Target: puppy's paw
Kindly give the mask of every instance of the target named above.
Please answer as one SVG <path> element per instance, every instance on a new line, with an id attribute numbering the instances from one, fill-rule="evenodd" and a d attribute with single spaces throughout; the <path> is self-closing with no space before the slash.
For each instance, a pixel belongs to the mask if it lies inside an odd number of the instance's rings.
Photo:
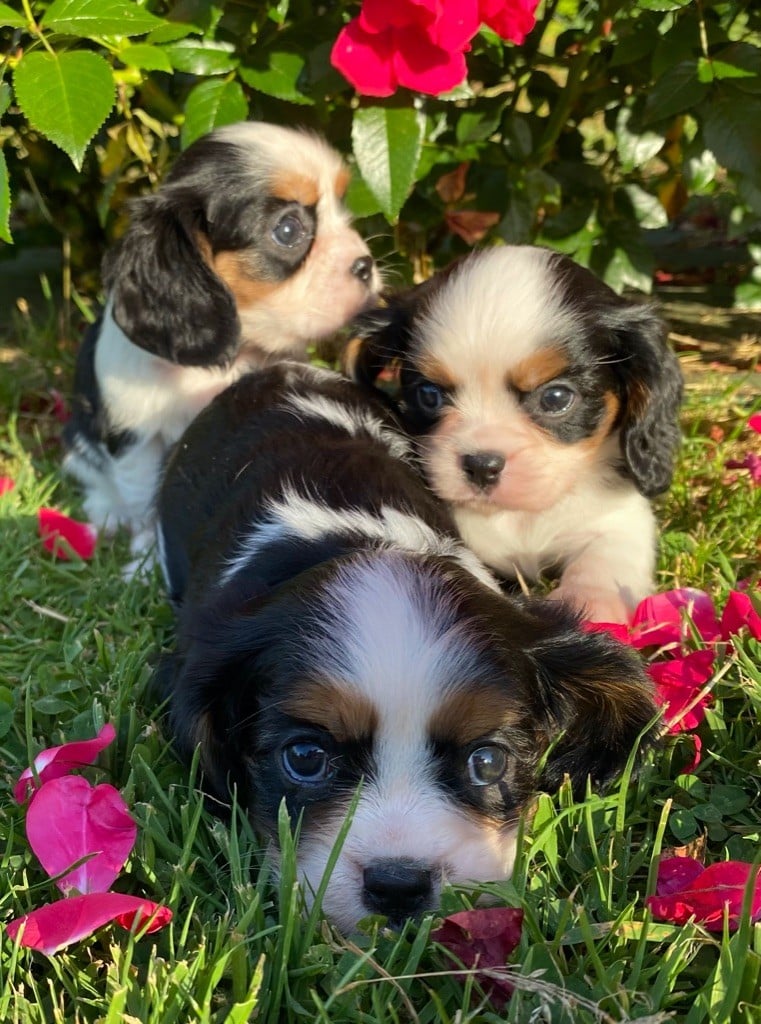
<path id="1" fill-rule="evenodd" d="M 568 582 L 563 582 L 549 594 L 549 598 L 556 600 L 563 600 L 580 612 L 586 621 L 626 624 L 631 620 L 631 610 L 623 600 L 618 591 L 601 587 L 579 585 Z"/>
<path id="2" fill-rule="evenodd" d="M 122 578 L 128 581 L 136 577 L 146 579 L 152 574 L 153 568 L 156 563 L 155 537 L 153 529 L 147 528 L 134 534 L 130 543 L 130 550 L 133 557 L 122 569 Z"/>

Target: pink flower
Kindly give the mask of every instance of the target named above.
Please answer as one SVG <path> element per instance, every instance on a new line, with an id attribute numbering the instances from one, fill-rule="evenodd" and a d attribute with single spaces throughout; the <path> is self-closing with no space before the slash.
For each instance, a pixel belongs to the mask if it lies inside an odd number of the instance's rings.
<path id="1" fill-rule="evenodd" d="M 131 929 L 137 918 L 139 928 L 146 924 L 145 933 L 151 933 L 165 926 L 172 918 L 171 910 L 144 898 L 110 892 L 105 892 L 72 897 L 49 903 L 9 923 L 6 930 L 9 937 L 15 941 L 23 925 L 23 934 L 19 940 L 21 945 L 50 955 L 70 944 L 85 938 L 104 925 L 112 921 L 127 929 Z"/>
<path id="2" fill-rule="evenodd" d="M 649 596 L 640 603 L 635 611 L 632 622 L 632 642 L 636 648 L 681 644 L 690 634 L 688 619 L 692 623 L 703 641 L 709 643 L 718 639 L 721 632 L 712 599 L 703 591 L 692 588 L 680 588 Z"/>
<path id="3" fill-rule="evenodd" d="M 0 476 L 0 496 L 11 492 L 15 487 L 15 482 L 12 478 L 5 476 Z"/>
<path id="4" fill-rule="evenodd" d="M 79 862 L 78 866 L 55 881 L 65 895 L 74 889 L 81 894 L 107 891 L 119 874 L 135 844 L 137 828 L 120 793 L 108 784 L 93 786 L 82 776 L 68 776 L 46 782 L 37 793 L 27 812 L 26 831 L 30 845 L 44 869 L 52 876 L 58 875 Z"/>
<path id="5" fill-rule="evenodd" d="M 442 945 L 467 968 L 492 969 L 505 968 L 508 959 L 520 941 L 524 911 L 520 908 L 492 907 L 460 912 L 445 918 L 440 927 L 431 933 L 431 939 Z M 512 986 L 507 979 L 490 974 L 482 984 L 493 1004 L 499 1009 L 504 1006 L 512 992 Z"/>
<path id="6" fill-rule="evenodd" d="M 761 456 L 751 452 L 746 454 L 742 460 L 730 459 L 725 462 L 725 467 L 732 469 L 748 469 L 751 481 L 755 485 L 761 485 Z"/>
<path id="7" fill-rule="evenodd" d="M 715 656 L 712 650 L 699 650 L 685 656 L 666 661 L 651 663 L 647 670 L 656 687 L 655 695 L 657 703 L 664 707 L 664 717 L 669 732 L 674 733 L 696 728 L 704 718 L 705 707 L 710 699 L 710 693 L 697 699 L 699 693 L 711 676 Z"/>
<path id="8" fill-rule="evenodd" d="M 89 559 L 93 556 L 97 539 L 97 529 L 89 523 L 79 522 L 52 508 L 39 508 L 38 513 L 38 530 L 44 547 L 56 557 L 65 560 L 69 560 L 71 550 L 82 559 Z"/>
<path id="9" fill-rule="evenodd" d="M 331 62 L 362 95 L 389 96 L 400 86 L 436 96 L 452 89 L 465 79 L 467 71 L 464 55 L 482 20 L 505 38 L 521 43 L 534 24 L 533 12 L 539 0 L 393 0 L 365 0 L 360 15 L 341 30 L 331 53 Z"/>
<path id="10" fill-rule="evenodd" d="M 93 763 L 100 752 L 113 742 L 116 734 L 113 724 L 106 723 L 95 738 L 82 741 L 75 741 L 41 751 L 34 759 L 34 770 L 39 778 L 41 785 L 49 781 L 70 774 L 72 769 Z M 37 786 L 32 769 L 27 767 L 22 773 L 14 789 L 14 797 L 21 804 Z"/>
<path id="11" fill-rule="evenodd" d="M 748 424 L 749 427 L 756 432 L 761 433 L 761 413 L 757 413 L 750 417 Z"/>
<path id="12" fill-rule="evenodd" d="M 692 919 L 710 931 L 722 932 L 726 907 L 728 914 L 728 923 L 731 930 L 736 929 L 740 921 L 745 893 L 752 877 L 753 893 L 750 918 L 755 922 L 761 915 L 761 877 L 753 864 L 735 861 L 720 862 L 703 869 L 699 863 L 689 858 L 666 858 L 660 863 L 655 896 L 646 898 L 645 903 L 655 918 L 681 925 Z"/>
<path id="13" fill-rule="evenodd" d="M 746 628 L 755 639 L 761 640 L 761 616 L 756 610 L 748 593 L 732 590 L 729 595 L 721 618 L 721 634 L 723 639 L 728 640 L 731 635 L 739 633 L 741 629 Z"/>

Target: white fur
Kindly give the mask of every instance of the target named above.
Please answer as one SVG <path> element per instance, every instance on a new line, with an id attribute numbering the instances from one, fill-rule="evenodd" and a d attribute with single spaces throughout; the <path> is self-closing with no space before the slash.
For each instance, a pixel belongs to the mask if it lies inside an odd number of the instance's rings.
<path id="1" fill-rule="evenodd" d="M 306 416 L 321 419 L 343 429 L 352 436 L 357 436 L 362 433 L 368 434 L 382 443 L 393 456 L 400 459 L 407 459 L 411 453 L 410 445 L 401 434 L 391 429 L 365 409 L 351 407 L 331 400 L 324 396 L 297 395 L 289 399 L 288 404 L 293 410 Z"/>

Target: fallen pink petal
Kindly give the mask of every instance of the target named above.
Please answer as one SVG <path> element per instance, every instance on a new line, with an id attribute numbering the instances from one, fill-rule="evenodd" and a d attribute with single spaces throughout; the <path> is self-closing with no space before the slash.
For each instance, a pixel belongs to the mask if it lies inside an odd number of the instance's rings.
<path id="1" fill-rule="evenodd" d="M 41 785 L 51 780 L 70 774 L 73 769 L 93 763 L 100 752 L 112 743 L 116 735 L 114 726 L 110 723 L 105 723 L 96 737 L 87 740 L 75 741 L 41 751 L 34 759 L 34 769 Z M 21 804 L 37 787 L 32 769 L 27 767 L 22 773 L 14 788 L 14 798 Z"/>
<path id="2" fill-rule="evenodd" d="M 505 968 L 509 957 L 520 942 L 523 918 L 523 910 L 519 908 L 493 907 L 460 912 L 446 917 L 439 928 L 431 933 L 431 939 L 444 947 L 467 968 L 492 969 Z M 504 1006 L 512 992 L 512 986 L 508 980 L 490 975 L 481 982 L 491 1001 L 498 1009 Z"/>
<path id="3" fill-rule="evenodd" d="M 745 469 L 749 471 L 750 479 L 754 485 L 761 485 L 761 456 L 754 453 L 747 453 L 742 460 L 734 459 L 726 460 L 725 467 L 731 469 Z"/>
<path id="4" fill-rule="evenodd" d="M 747 629 L 752 637 L 761 641 L 761 616 L 754 605 L 750 595 L 747 591 L 742 592 L 733 590 L 729 595 L 723 611 L 721 622 L 721 630 L 722 638 L 727 640 L 733 635 L 740 633 L 743 629 Z"/>
<path id="5" fill-rule="evenodd" d="M 16 939 L 23 925 L 23 933 L 19 940 L 21 945 L 50 955 L 75 942 L 80 941 L 108 923 L 114 922 L 130 930 L 139 914 L 138 929 L 147 925 L 146 934 L 157 931 L 171 921 L 172 913 L 170 909 L 147 899 L 118 893 L 107 892 L 72 897 L 47 904 L 9 923 L 6 930 L 12 940 Z"/>
<path id="6" fill-rule="evenodd" d="M 750 417 L 748 424 L 749 428 L 756 432 L 761 433 L 761 413 L 757 413 Z"/>
<path id="7" fill-rule="evenodd" d="M 15 489 L 15 482 L 12 478 L 5 476 L 0 476 L 0 496 L 9 493 Z"/>
<path id="8" fill-rule="evenodd" d="M 86 560 L 93 557 L 97 540 L 97 530 L 92 524 L 75 520 L 53 508 L 39 508 L 38 513 L 38 527 L 43 546 L 57 558 L 69 561 L 72 551 L 79 557 Z"/>
<path id="9" fill-rule="evenodd" d="M 36 795 L 27 812 L 26 831 L 30 845 L 48 875 L 55 876 L 81 861 L 78 866 L 55 881 L 64 894 L 72 890 L 82 894 L 104 892 L 108 890 L 120 872 L 135 844 L 137 827 L 120 792 L 108 784 L 93 786 L 82 776 L 66 776 L 46 783 Z"/>
<path id="10" fill-rule="evenodd" d="M 679 658 L 649 664 L 647 671 L 656 685 L 655 699 L 664 709 L 664 718 L 669 732 L 678 732 L 695 728 L 702 722 L 706 705 L 710 699 L 710 694 L 705 694 L 697 700 L 697 696 L 711 677 L 715 658 L 714 652 L 710 650 L 700 650 Z"/>
<path id="11" fill-rule="evenodd" d="M 646 905 L 657 920 L 669 921 L 681 925 L 693 919 L 710 931 L 722 932 L 724 926 L 725 908 L 728 914 L 728 926 L 733 930 L 737 928 L 740 922 L 746 890 L 749 884 L 753 884 L 753 894 L 751 907 L 751 920 L 756 921 L 761 915 L 761 878 L 756 867 L 747 862 L 727 861 L 711 865 L 698 873 L 695 869 L 682 868 L 681 872 L 694 871 L 694 876 L 681 888 L 673 890 L 672 885 L 676 881 L 670 877 L 671 867 L 667 867 L 662 889 L 660 867 L 656 895 L 645 899 Z M 668 865 L 672 857 L 663 862 Z"/>
<path id="12" fill-rule="evenodd" d="M 71 413 L 65 398 L 60 391 L 54 388 L 50 388 L 49 393 L 53 403 L 53 407 L 52 411 L 55 418 L 59 423 L 64 424 L 68 422 L 71 417 Z"/>
<path id="13" fill-rule="evenodd" d="M 632 622 L 632 641 L 635 647 L 660 646 L 679 644 L 690 635 L 689 625 L 685 620 L 685 616 L 690 620 L 705 643 L 709 643 L 719 639 L 721 630 L 712 599 L 706 592 L 693 588 L 680 588 L 650 596 L 643 600 L 635 611 Z"/>
<path id="14" fill-rule="evenodd" d="M 675 857 L 662 858 L 659 864 L 656 885 L 656 896 L 668 896 L 680 891 L 694 881 L 705 869 L 701 862 L 691 857 Z"/>

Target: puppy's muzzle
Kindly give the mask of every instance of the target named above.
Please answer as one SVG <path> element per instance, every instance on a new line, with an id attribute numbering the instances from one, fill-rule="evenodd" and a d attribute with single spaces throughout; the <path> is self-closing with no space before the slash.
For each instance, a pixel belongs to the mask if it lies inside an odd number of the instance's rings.
<path id="1" fill-rule="evenodd" d="M 351 275 L 355 277 L 364 284 L 368 284 L 372 277 L 374 262 L 371 256 L 367 255 L 355 259 L 350 268 Z"/>
<path id="2" fill-rule="evenodd" d="M 490 451 L 480 451 L 463 455 L 461 459 L 461 466 L 466 477 L 473 486 L 485 491 L 494 487 L 498 482 L 505 465 L 505 458 L 501 453 Z"/>
<path id="3" fill-rule="evenodd" d="M 434 873 L 431 868 L 410 859 L 381 859 L 370 863 L 364 870 L 362 900 L 370 912 L 382 914 L 387 917 L 390 923 L 402 921 L 432 906 L 434 887 Z"/>

